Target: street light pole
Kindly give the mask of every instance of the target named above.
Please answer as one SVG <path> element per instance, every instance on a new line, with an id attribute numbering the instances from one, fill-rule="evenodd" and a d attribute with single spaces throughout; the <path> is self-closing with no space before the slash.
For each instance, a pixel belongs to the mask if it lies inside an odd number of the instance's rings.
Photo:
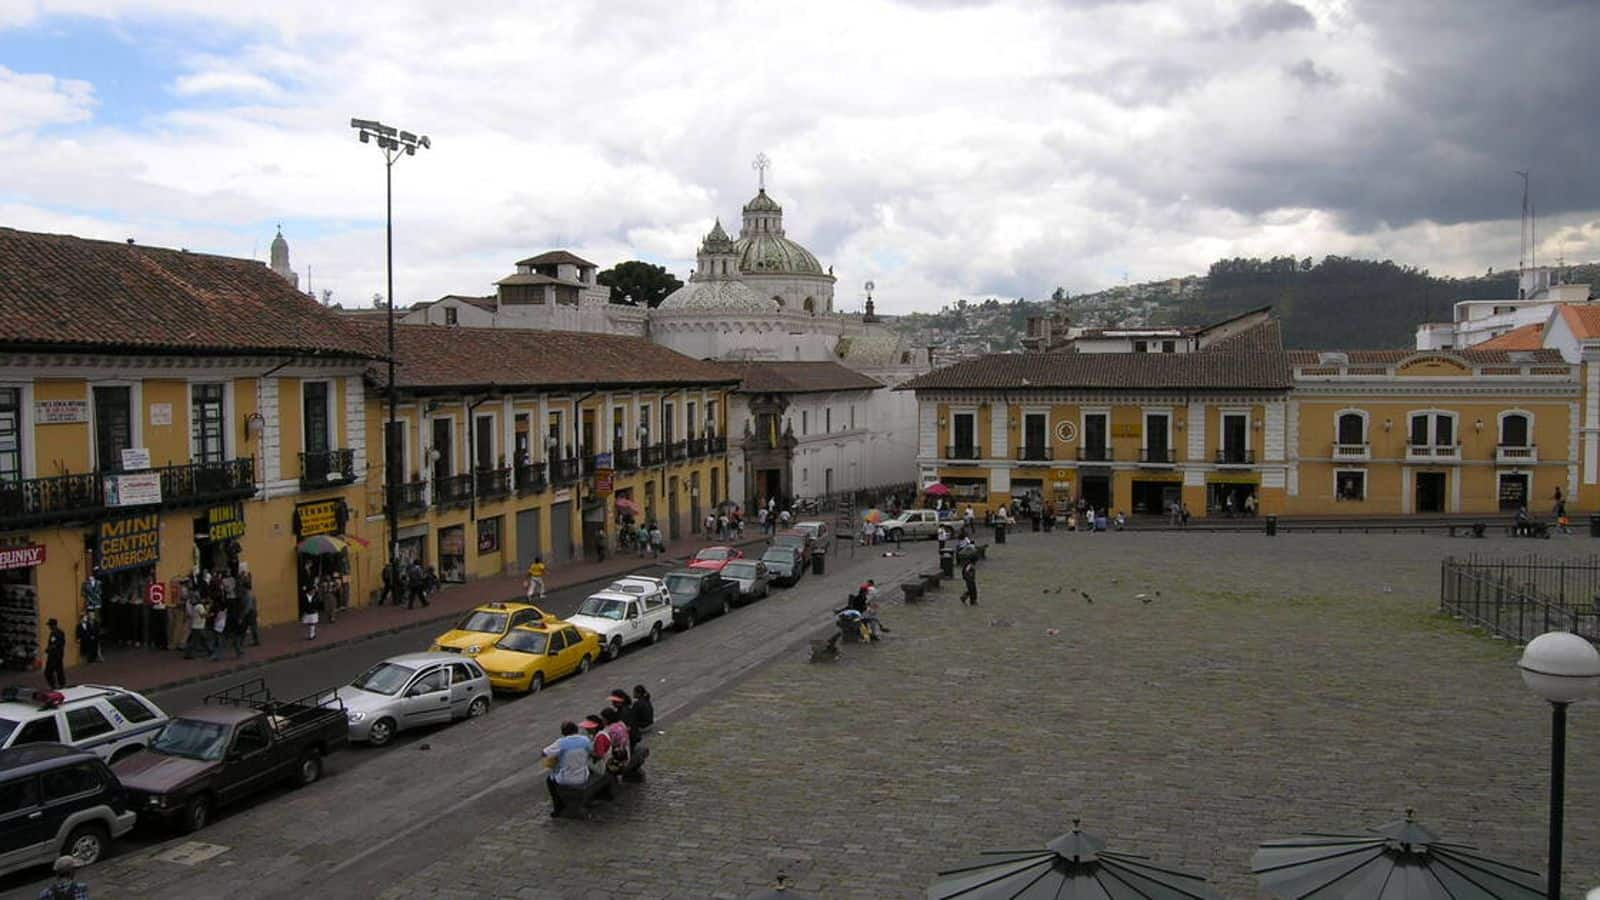
<path id="1" fill-rule="evenodd" d="M 1569 704 L 1564 702 L 1552 702 L 1552 735 L 1551 758 L 1550 811 L 1548 854 L 1547 896 L 1551 900 L 1560 900 L 1563 859 L 1564 804 L 1564 775 L 1566 750 L 1567 708 Z"/>
<path id="2" fill-rule="evenodd" d="M 1552 705 L 1551 785 L 1547 883 L 1547 895 L 1550 900 L 1559 900 L 1561 894 L 1564 817 L 1564 778 L 1566 746 L 1567 707 L 1573 702 L 1592 697 L 1600 679 L 1600 653 L 1587 639 L 1568 632 L 1550 632 L 1539 636 L 1528 643 L 1518 664 L 1526 685 Z"/>
<path id="3" fill-rule="evenodd" d="M 403 156 L 414 156 L 418 148 L 431 148 L 430 139 L 372 121 L 351 118 L 350 125 L 357 130 L 361 144 L 375 140 L 384 156 L 386 183 L 387 384 L 386 388 L 387 416 L 385 431 L 385 457 L 383 470 L 387 540 L 386 566 L 390 573 L 390 584 L 395 586 L 391 599 L 398 604 L 400 572 L 398 554 L 398 501 L 399 483 L 404 473 L 397 470 L 401 445 L 397 433 L 397 402 L 392 210 L 392 176 L 394 164 Z"/>

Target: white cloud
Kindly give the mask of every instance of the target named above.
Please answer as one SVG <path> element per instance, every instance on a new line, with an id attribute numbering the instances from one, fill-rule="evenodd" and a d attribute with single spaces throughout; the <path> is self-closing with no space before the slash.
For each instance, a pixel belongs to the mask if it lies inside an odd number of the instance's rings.
<path id="1" fill-rule="evenodd" d="M 81 80 L 59 79 L 47 73 L 18 73 L 0 65 L 0 135 L 28 132 L 49 126 L 85 121 L 91 117 L 95 103 L 92 85 Z"/>
<path id="2" fill-rule="evenodd" d="M 279 92 L 278 86 L 266 78 L 252 73 L 236 71 L 211 70 L 186 74 L 176 79 L 173 85 L 174 92 L 181 96 L 192 96 L 217 93 L 255 95 L 267 97 L 276 96 Z"/>

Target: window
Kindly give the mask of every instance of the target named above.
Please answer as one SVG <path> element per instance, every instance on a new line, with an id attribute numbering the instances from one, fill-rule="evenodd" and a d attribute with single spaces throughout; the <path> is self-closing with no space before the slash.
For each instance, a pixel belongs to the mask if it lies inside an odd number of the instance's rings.
<path id="1" fill-rule="evenodd" d="M 1168 431 L 1170 418 L 1166 413 L 1146 413 L 1144 421 L 1144 431 L 1145 447 L 1150 461 L 1170 461 L 1170 451 Z"/>
<path id="2" fill-rule="evenodd" d="M 257 720 L 244 723 L 239 729 L 235 736 L 232 748 L 235 753 L 241 756 L 248 756 L 267 749 L 270 743 L 264 722 Z"/>
<path id="3" fill-rule="evenodd" d="M 1365 417 L 1358 413 L 1352 412 L 1339 414 L 1337 422 L 1337 443 L 1341 445 L 1363 445 L 1367 442 L 1365 433 L 1366 423 Z"/>
<path id="4" fill-rule="evenodd" d="M 98 709 L 91 706 L 85 706 L 74 709 L 67 710 L 65 714 L 71 741 L 77 743 L 113 731 L 113 726 Z"/>
<path id="5" fill-rule="evenodd" d="M 93 391 L 96 439 L 96 458 L 98 467 L 104 471 L 121 471 L 121 450 L 133 448 L 133 423 L 131 411 L 131 387 L 96 387 Z"/>
<path id="6" fill-rule="evenodd" d="M 612 452 L 622 451 L 626 445 L 626 434 L 625 421 L 626 411 L 624 407 L 618 406 L 612 409 Z"/>
<path id="7" fill-rule="evenodd" d="M 95 765 L 81 763 L 45 772 L 40 779 L 44 802 L 50 803 L 78 796 L 99 790 L 104 785 L 99 771 Z"/>
<path id="8" fill-rule="evenodd" d="M 559 458 L 563 436 L 562 425 L 562 416 L 560 412 L 552 412 L 548 413 L 547 426 L 546 449 L 548 458 Z"/>
<path id="9" fill-rule="evenodd" d="M 1518 413 L 1509 413 L 1502 416 L 1500 423 L 1500 445 L 1507 447 L 1525 447 L 1530 446 L 1530 432 L 1528 416 Z"/>
<path id="10" fill-rule="evenodd" d="M 1141 353 L 1148 352 L 1148 345 L 1146 341 L 1140 340 L 1134 342 L 1134 352 Z"/>
<path id="11" fill-rule="evenodd" d="M 414 682 L 410 694 L 417 695 L 442 691 L 448 687 L 448 672 L 443 668 L 437 668 L 429 671 Z"/>
<path id="12" fill-rule="evenodd" d="M 1048 415 L 1044 413 L 1025 413 L 1023 421 L 1023 458 L 1030 460 L 1049 460 L 1048 447 Z"/>
<path id="13" fill-rule="evenodd" d="M 1175 352 L 1175 342 L 1170 340 L 1162 341 L 1162 352 L 1167 353 L 1171 353 Z"/>
<path id="14" fill-rule="evenodd" d="M 641 446 L 647 445 L 650 440 L 650 407 L 647 405 L 640 405 L 638 412 L 638 416 L 639 428 L 643 436 L 640 441 Z"/>
<path id="15" fill-rule="evenodd" d="M 475 465 L 478 470 L 489 470 L 495 468 L 495 417 L 486 415 L 480 415 L 475 418 L 474 447 Z"/>
<path id="16" fill-rule="evenodd" d="M 458 310 L 453 307 L 446 307 L 444 311 L 445 324 L 452 326 L 459 324 L 458 317 Z"/>
<path id="17" fill-rule="evenodd" d="M 967 459 L 976 458 L 976 414 L 971 412 L 955 413 L 952 417 L 952 427 L 953 457 Z"/>
<path id="18" fill-rule="evenodd" d="M 804 435 L 808 434 L 809 418 L 809 411 L 802 410 L 802 421 L 801 434 Z"/>
<path id="19" fill-rule="evenodd" d="M 0 816 L 8 816 L 29 810 L 38 805 L 38 786 L 37 779 L 30 777 L 24 777 L 0 784 Z"/>
<path id="20" fill-rule="evenodd" d="M 433 462 L 433 476 L 435 480 L 441 480 L 453 475 L 453 460 L 452 451 L 453 447 L 452 422 L 451 418 L 437 418 L 432 421 L 432 445 L 429 452 L 436 455 Z"/>
<path id="21" fill-rule="evenodd" d="M 224 452 L 223 384 L 217 383 L 191 385 L 191 429 L 193 461 L 199 463 L 221 463 L 225 457 Z"/>
<path id="22" fill-rule="evenodd" d="M 1413 413 L 1410 420 L 1410 444 L 1416 446 L 1454 447 L 1454 415 L 1447 413 Z"/>
<path id="23" fill-rule="evenodd" d="M 674 419 L 674 405 L 671 403 L 663 403 L 663 410 L 662 422 L 663 434 L 663 442 L 668 443 L 673 442 L 675 438 Z"/>
<path id="24" fill-rule="evenodd" d="M 696 417 L 696 405 L 693 401 L 685 403 L 686 419 L 686 437 L 691 439 L 695 438 L 698 433 Z"/>
<path id="25" fill-rule="evenodd" d="M 138 699 L 130 695 L 113 695 L 109 700 L 113 708 L 125 718 L 130 724 L 137 724 L 156 719 L 156 713 Z"/>
<path id="26" fill-rule="evenodd" d="M 1239 413 L 1227 413 L 1222 415 L 1222 462 L 1246 462 L 1249 428 L 1249 414 Z"/>
<path id="27" fill-rule="evenodd" d="M 307 453 L 326 453 L 331 447 L 329 412 L 329 386 L 328 382 L 312 381 L 303 383 L 304 446 Z"/>
<path id="28" fill-rule="evenodd" d="M 1085 451 L 1085 458 L 1095 460 L 1108 458 L 1107 452 L 1108 446 L 1108 415 L 1104 413 L 1089 413 L 1084 415 L 1083 436 L 1083 447 Z"/>
<path id="29" fill-rule="evenodd" d="M 719 421 L 717 413 L 717 401 L 711 400 L 706 403 L 706 426 L 708 434 L 713 435 L 717 434 L 719 430 Z"/>
<path id="30" fill-rule="evenodd" d="M 856 405 L 852 404 L 849 407 L 849 427 L 852 431 L 856 429 L 855 406 Z"/>
<path id="31" fill-rule="evenodd" d="M 576 646 L 583 640 L 575 627 L 568 626 L 562 629 L 562 633 L 566 639 L 568 647 Z"/>
<path id="32" fill-rule="evenodd" d="M 1361 470 L 1336 470 L 1335 475 L 1335 482 L 1336 500 L 1343 502 L 1357 502 L 1365 500 L 1365 472 Z"/>
<path id="33" fill-rule="evenodd" d="M 60 734 L 56 716 L 52 714 L 47 716 L 35 719 L 25 724 L 14 741 L 12 746 L 18 746 L 31 743 L 53 743 L 60 742 Z"/>
<path id="34" fill-rule="evenodd" d="M 831 406 L 824 409 L 825 415 L 825 433 L 832 433 L 831 416 Z"/>
<path id="35" fill-rule="evenodd" d="M 478 677 L 473 672 L 469 665 L 464 663 L 452 663 L 449 667 L 453 684 L 459 684 L 474 680 Z"/>
<path id="36" fill-rule="evenodd" d="M 0 481 L 17 480 L 22 477 L 21 432 L 21 390 L 17 388 L 0 388 Z"/>

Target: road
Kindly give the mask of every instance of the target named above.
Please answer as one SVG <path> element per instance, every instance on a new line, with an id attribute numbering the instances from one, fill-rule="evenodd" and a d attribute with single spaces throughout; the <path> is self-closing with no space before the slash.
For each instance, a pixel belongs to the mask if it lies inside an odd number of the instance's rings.
<path id="1" fill-rule="evenodd" d="M 535 753 L 555 735 L 558 722 L 598 710 L 609 688 L 650 684 L 661 725 L 706 701 L 754 669 L 828 626 L 831 610 L 861 578 L 874 577 L 889 585 L 897 575 L 928 567 L 930 552 L 890 558 L 872 554 L 831 559 L 827 576 L 809 576 L 798 586 L 664 640 L 658 647 L 639 646 L 586 677 L 559 682 L 535 697 L 502 701 L 483 719 L 406 734 L 382 751 L 359 746 L 330 758 L 325 780 L 304 790 L 272 792 L 229 813 L 190 840 L 142 827 L 133 841 L 119 844 L 116 856 L 86 873 L 93 885 L 112 894 L 187 897 L 370 896 L 465 843 L 510 813 L 546 803 Z M 434 624 L 268 666 L 256 671 L 278 695 L 297 695 L 345 681 L 386 656 L 422 649 L 440 627 Z M 165 709 L 176 710 L 240 676 L 170 690 L 156 697 Z M 0 881 L 5 896 L 32 897 L 45 882 L 39 869 Z M 579 586 L 547 597 L 552 612 L 569 615 L 591 588 Z M 184 861 L 209 852 L 217 856 L 199 864 Z"/>

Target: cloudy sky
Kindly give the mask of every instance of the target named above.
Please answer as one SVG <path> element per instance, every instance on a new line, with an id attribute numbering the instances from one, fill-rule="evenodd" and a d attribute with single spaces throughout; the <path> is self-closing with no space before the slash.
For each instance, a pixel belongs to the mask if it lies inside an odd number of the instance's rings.
<path id="1" fill-rule="evenodd" d="M 1600 259 L 1600 118 L 1593 111 L 1600 70 L 1600 12 L 1587 0 L 1358 0 L 990 2 L 983 0 L 809 0 L 805 3 L 432 1 L 0 0 L 0 225 L 265 258 L 274 225 L 282 221 L 297 269 L 344 304 L 366 304 L 383 286 L 383 170 L 376 147 L 357 144 L 347 120 L 370 117 L 433 137 L 434 148 L 396 167 L 396 292 L 402 304 L 447 293 L 487 293 L 522 255 L 563 246 L 604 265 L 637 256 L 685 273 L 714 215 L 731 224 L 756 186 L 750 160 L 765 151 L 789 232 L 839 275 L 838 306 L 858 306 L 862 281 L 876 280 L 881 310 L 932 309 L 959 296 L 1044 297 L 1058 284 L 1075 291 L 1196 272 L 1221 255 L 1379 256 L 1459 275 L 1516 266 L 1521 188 L 1513 169 L 1533 169 L 1541 258 Z"/>

